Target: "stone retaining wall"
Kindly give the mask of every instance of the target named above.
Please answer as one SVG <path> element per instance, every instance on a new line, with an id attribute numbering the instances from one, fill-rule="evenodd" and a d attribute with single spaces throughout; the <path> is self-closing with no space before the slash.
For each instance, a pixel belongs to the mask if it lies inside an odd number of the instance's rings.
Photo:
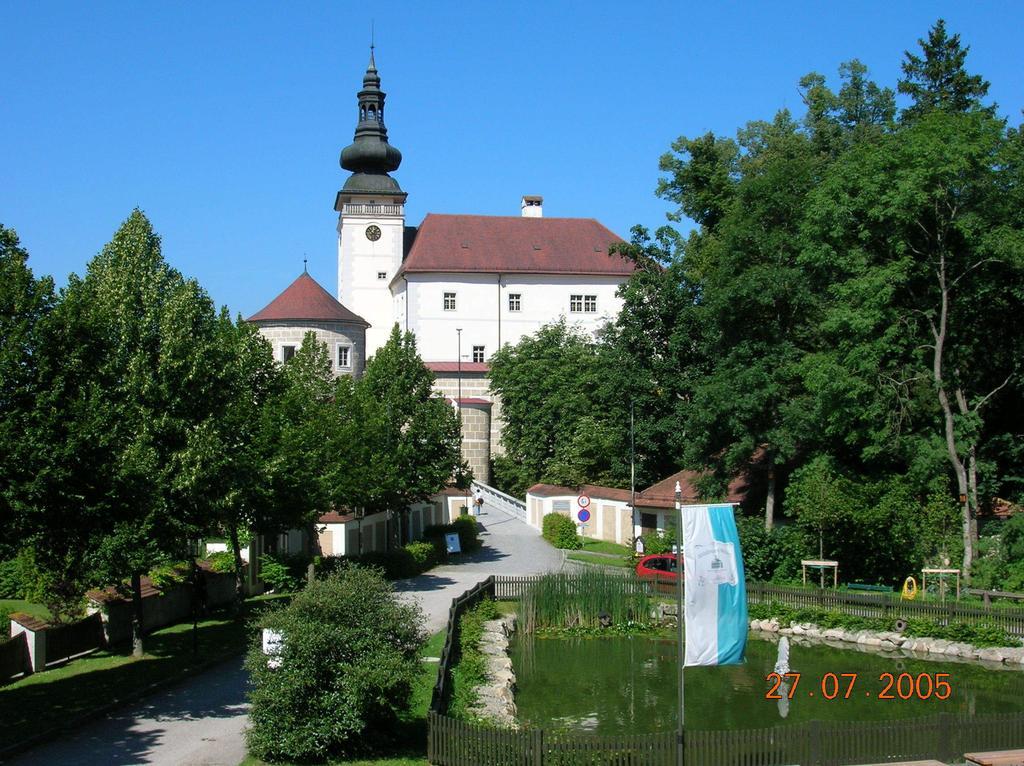
<path id="1" fill-rule="evenodd" d="M 486 720 L 500 727 L 518 729 L 517 710 L 514 699 L 516 677 L 508 654 L 509 638 L 515 630 L 516 615 L 505 615 L 500 618 L 485 622 L 479 646 L 481 652 L 487 659 L 486 681 L 477 691 L 477 703 L 469 712 L 473 715 Z"/>
<path id="2" fill-rule="evenodd" d="M 1024 647 L 979 648 L 966 644 L 935 638 L 906 636 L 894 631 L 879 632 L 866 630 L 852 631 L 839 628 L 821 629 L 816 625 L 792 623 L 789 627 L 781 627 L 777 619 L 751 620 L 750 630 L 827 642 L 831 641 L 849 644 L 884 652 L 909 652 L 933 655 L 932 659 L 945 659 L 956 658 L 1011 665 L 1024 665 Z"/>

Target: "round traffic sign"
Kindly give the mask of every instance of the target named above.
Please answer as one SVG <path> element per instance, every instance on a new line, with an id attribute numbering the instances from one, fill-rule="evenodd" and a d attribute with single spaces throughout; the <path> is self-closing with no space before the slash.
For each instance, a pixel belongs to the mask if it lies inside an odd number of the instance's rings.
<path id="1" fill-rule="evenodd" d="M 586 508 L 590 505 L 591 500 L 588 495 L 582 494 L 577 497 L 578 504 L 580 508 Z"/>
<path id="2" fill-rule="evenodd" d="M 584 508 L 581 508 L 578 512 L 578 519 L 581 523 L 585 523 L 589 521 L 591 516 L 590 512 Z"/>

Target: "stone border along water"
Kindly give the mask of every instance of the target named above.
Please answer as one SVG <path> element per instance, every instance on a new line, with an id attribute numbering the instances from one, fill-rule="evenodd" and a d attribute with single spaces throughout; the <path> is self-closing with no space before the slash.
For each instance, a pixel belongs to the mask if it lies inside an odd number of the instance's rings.
<path id="1" fill-rule="evenodd" d="M 858 650 L 885 653 L 898 653 L 922 659 L 972 661 L 993 665 L 1024 666 L 1024 647 L 978 648 L 968 644 L 933 638 L 904 636 L 894 631 L 845 630 L 840 628 L 822 629 L 812 623 L 791 623 L 789 627 L 781 627 L 776 617 L 762 620 L 755 619 L 750 621 L 750 629 L 756 633 L 771 635 L 784 635 L 817 643 L 827 643 L 835 648 L 849 649 L 841 644 L 855 644 Z M 925 654 L 934 655 L 930 657 L 920 656 Z"/>
<path id="2" fill-rule="evenodd" d="M 505 728 L 518 729 L 517 710 L 514 699 L 516 677 L 508 651 L 509 647 L 509 638 L 516 629 L 516 614 L 510 614 L 484 623 L 482 636 L 479 643 L 480 652 L 487 658 L 486 681 L 477 690 L 477 704 L 470 708 L 470 713 L 495 725 Z"/>

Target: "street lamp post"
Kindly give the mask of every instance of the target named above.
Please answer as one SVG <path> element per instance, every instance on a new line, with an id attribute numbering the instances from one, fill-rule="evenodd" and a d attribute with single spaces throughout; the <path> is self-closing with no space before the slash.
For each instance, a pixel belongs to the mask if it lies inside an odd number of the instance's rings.
<path id="1" fill-rule="evenodd" d="M 683 564 L 683 522 L 681 500 L 681 485 L 677 480 L 674 490 L 674 497 L 676 524 L 676 563 L 677 585 L 677 648 L 678 674 L 678 720 L 677 743 L 677 766 L 684 766 L 685 739 L 684 728 L 684 667 L 685 663 L 684 644 L 684 611 L 683 590 L 684 584 L 683 577 L 684 573 Z"/>
<path id="2" fill-rule="evenodd" d="M 461 443 L 461 425 L 462 421 L 461 402 L 461 377 L 462 373 L 461 364 L 461 336 L 462 328 L 456 328 L 457 336 L 457 365 L 458 369 L 457 380 L 458 391 L 457 396 L 457 409 L 459 414 L 460 426 L 460 445 Z"/>

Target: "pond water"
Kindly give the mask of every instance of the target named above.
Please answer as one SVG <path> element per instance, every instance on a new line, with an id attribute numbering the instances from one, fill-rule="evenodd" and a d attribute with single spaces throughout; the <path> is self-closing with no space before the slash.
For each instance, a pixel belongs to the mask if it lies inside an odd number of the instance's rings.
<path id="1" fill-rule="evenodd" d="M 942 712 L 975 714 L 1024 712 L 1024 672 L 1016 669 L 888 656 L 821 645 L 791 645 L 790 668 L 801 675 L 790 699 L 765 699 L 772 684 L 765 681 L 777 660 L 777 643 L 751 636 L 744 665 L 685 669 L 686 727 L 697 730 L 752 729 L 816 720 L 863 721 L 924 716 Z M 516 636 L 510 650 L 517 678 L 516 705 L 523 725 L 609 734 L 640 733 L 670 730 L 676 726 L 677 674 L 676 641 L 649 637 L 619 637 L 584 639 L 559 639 Z M 889 681 L 880 675 L 893 673 L 892 699 L 880 699 Z M 946 689 L 934 686 L 936 680 L 949 681 L 949 699 L 937 699 Z M 918 680 L 921 695 L 931 697 L 921 700 L 910 682 Z M 843 674 L 857 674 L 847 699 L 850 677 Z M 825 674 L 836 674 L 835 685 Z M 788 698 L 782 686 L 777 693 Z"/>

